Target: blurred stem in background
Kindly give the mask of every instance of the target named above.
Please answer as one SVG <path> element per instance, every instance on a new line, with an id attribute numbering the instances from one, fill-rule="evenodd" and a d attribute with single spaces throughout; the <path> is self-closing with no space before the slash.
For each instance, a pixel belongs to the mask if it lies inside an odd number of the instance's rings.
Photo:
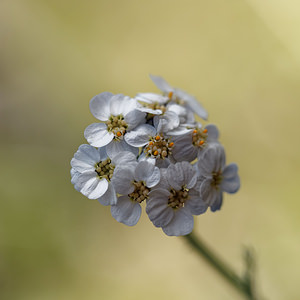
<path id="1" fill-rule="evenodd" d="M 244 276 L 240 277 L 232 269 L 232 268 L 225 263 L 214 253 L 197 237 L 192 233 L 191 234 L 184 236 L 197 252 L 201 256 L 221 275 L 236 289 L 244 295 L 246 299 L 253 300 L 259 300 L 254 291 L 254 266 L 255 268 L 254 260 L 253 251 L 247 248 L 245 249 L 244 254 L 245 266 L 246 268 Z"/>

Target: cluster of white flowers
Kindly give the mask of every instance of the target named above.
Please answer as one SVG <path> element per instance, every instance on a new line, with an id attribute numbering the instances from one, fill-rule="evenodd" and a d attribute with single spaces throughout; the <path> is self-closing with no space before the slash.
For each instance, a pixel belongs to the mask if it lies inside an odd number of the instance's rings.
<path id="1" fill-rule="evenodd" d="M 218 141 L 219 132 L 215 125 L 207 125 L 203 127 L 201 123 L 196 122 L 194 114 L 203 119 L 207 120 L 207 112 L 194 97 L 179 89 L 171 87 L 163 78 L 156 76 L 151 76 L 152 80 L 162 93 L 138 93 L 134 99 L 120 94 L 115 95 L 105 91 L 90 100 L 90 110 L 94 117 L 100 121 L 89 125 L 85 130 L 84 135 L 89 144 L 81 145 L 71 161 L 71 181 L 76 189 L 90 199 L 97 199 L 102 205 L 111 205 L 111 214 L 119 222 L 132 226 L 137 223 L 141 215 L 141 203 L 146 202 L 146 212 L 149 218 L 156 227 L 160 227 L 168 236 L 177 236 L 189 234 L 192 230 L 194 225 L 193 215 L 203 214 L 209 206 L 212 212 L 219 210 L 222 204 L 223 191 L 234 194 L 240 187 L 237 164 L 226 165 L 224 148 Z"/>

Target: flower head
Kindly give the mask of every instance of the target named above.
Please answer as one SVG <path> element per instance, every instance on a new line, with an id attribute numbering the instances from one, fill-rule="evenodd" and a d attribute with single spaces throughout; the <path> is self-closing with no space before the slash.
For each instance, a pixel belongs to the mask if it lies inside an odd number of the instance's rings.
<path id="1" fill-rule="evenodd" d="M 159 183 L 160 179 L 160 172 L 159 168 L 145 161 L 140 161 L 142 162 L 132 164 L 119 168 L 115 175 L 116 181 L 117 181 L 115 187 L 118 194 L 123 195 L 118 197 L 117 204 L 111 207 L 111 214 L 117 221 L 125 224 L 131 226 L 135 225 L 139 220 L 141 213 L 141 206 L 140 204 L 148 199 L 151 189 Z"/>
<path id="2" fill-rule="evenodd" d="M 194 97 L 179 89 L 171 87 L 163 78 L 156 76 L 150 76 L 153 81 L 164 94 L 146 93 L 138 93 L 134 99 L 120 94 L 115 95 L 105 91 L 91 99 L 90 104 L 91 114 L 101 122 L 90 124 L 85 130 L 84 135 L 89 144 L 81 145 L 71 161 L 71 182 L 77 190 L 90 199 L 97 199 L 102 205 L 111 205 L 111 214 L 117 221 L 130 226 L 136 225 L 140 218 L 143 204 L 146 203 L 146 211 L 149 218 L 156 227 L 162 228 L 163 232 L 170 236 L 188 235 L 192 230 L 194 225 L 193 216 L 203 214 L 209 206 L 213 212 L 221 208 L 223 191 L 233 193 L 239 189 L 240 183 L 236 164 L 225 165 L 225 152 L 218 140 L 219 132 L 216 126 L 211 124 L 203 126 L 195 121 L 195 113 L 203 119 L 207 119 L 207 113 Z"/>
<path id="3" fill-rule="evenodd" d="M 167 169 L 161 169 L 161 179 L 160 184 L 151 191 L 149 199 L 147 202 L 146 211 L 150 219 L 156 227 L 161 227 L 167 235 L 174 235 L 176 236 L 189 234 L 192 231 L 194 223 L 193 219 L 193 215 L 198 215 L 205 212 L 208 206 L 200 199 L 198 190 L 196 189 L 197 177 L 196 171 L 194 169 L 188 162 L 179 162 L 175 164 L 171 164 Z"/>
<path id="4" fill-rule="evenodd" d="M 184 106 L 186 106 L 194 112 L 200 117 L 205 120 L 206 120 L 208 115 L 206 111 L 197 100 L 196 98 L 182 90 L 171 86 L 161 77 L 159 76 L 150 75 L 151 80 L 153 81 L 156 86 L 174 102 Z"/>
<path id="5" fill-rule="evenodd" d="M 116 95 L 106 92 L 104 92 L 91 99 L 90 104 L 90 109 L 93 115 L 103 123 L 94 123 L 90 125 L 85 129 L 84 136 L 91 145 L 95 147 L 101 147 L 106 146 L 107 153 L 112 156 L 121 151 L 132 151 L 137 154 L 138 150 L 130 146 L 125 142 L 124 138 L 125 134 L 140 124 L 145 123 L 145 113 L 137 109 L 138 108 L 136 100 L 130 98 L 121 94 Z"/>
<path id="6" fill-rule="evenodd" d="M 72 178 L 71 181 L 74 185 L 75 189 L 79 191 L 84 195 L 90 199 L 99 199 L 99 202 L 105 205 L 114 205 L 117 200 L 116 194 L 114 188 L 113 179 L 115 170 L 120 164 L 124 165 L 129 164 L 133 161 L 135 161 L 135 156 L 129 152 L 123 152 L 115 157 L 109 157 L 104 148 L 97 149 L 87 144 L 82 144 L 78 149 L 71 161 L 72 170 L 71 173 Z"/>
<path id="7" fill-rule="evenodd" d="M 196 167 L 198 175 L 199 192 L 202 200 L 210 206 L 211 210 L 214 211 L 219 210 L 221 207 L 223 199 L 223 191 L 229 193 L 233 193 L 237 192 L 240 186 L 240 180 L 238 174 L 238 168 L 236 164 L 232 163 L 226 166 L 225 163 L 225 152 L 223 146 L 217 143 L 210 145 L 204 152 L 200 154 L 201 156 L 196 164 Z"/>
<path id="8" fill-rule="evenodd" d="M 208 145 L 212 143 L 217 143 L 219 134 L 217 127 L 214 125 L 210 124 L 202 128 L 201 124 L 198 123 L 192 126 L 186 126 L 185 128 L 186 130 L 183 129 L 182 132 L 177 131 L 183 134 L 177 134 L 177 132 L 173 132 L 174 138 L 173 136 L 174 144 L 173 155 L 175 160 L 180 161 L 187 161 L 191 162 L 196 159 L 200 152 L 204 150 Z M 168 133 L 172 136 L 172 131 Z"/>

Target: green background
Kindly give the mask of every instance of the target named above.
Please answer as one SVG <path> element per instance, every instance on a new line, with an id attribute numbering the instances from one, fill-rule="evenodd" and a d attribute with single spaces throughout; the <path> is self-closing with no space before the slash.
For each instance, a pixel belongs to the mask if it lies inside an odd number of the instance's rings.
<path id="1" fill-rule="evenodd" d="M 241 257 L 243 246 L 253 246 L 257 257 L 257 290 L 268 299 L 299 299 L 300 259 L 299 176 L 300 41 L 299 37 L 300 15 L 300 2 L 291 0 L 262 0 L 161 1 L 128 0 L 124 1 L 34 0 L 2 0 L 0 6 L 0 132 L 1 136 L 0 161 L 0 298 L 29 300 L 68 299 L 174 299 L 241 299 L 240 295 L 229 286 L 189 248 L 184 239 L 165 236 L 161 230 L 154 227 L 144 213 L 140 222 L 131 228 L 117 222 L 110 216 L 110 210 L 76 192 L 70 182 L 70 160 L 80 144 L 84 143 L 83 130 L 95 120 L 89 111 L 88 102 L 94 95 L 106 91 L 134 96 L 138 92 L 158 92 L 148 77 L 149 73 L 162 76 L 173 85 L 181 88 L 196 96 L 209 112 L 209 121 L 217 125 L 221 133 L 221 141 L 227 150 L 227 162 L 236 162 L 239 166 L 242 185 L 240 191 L 232 196 L 226 195 L 222 210 L 214 214 L 209 212 L 195 219 L 195 232 L 200 236 L 240 273 L 243 269 Z"/>

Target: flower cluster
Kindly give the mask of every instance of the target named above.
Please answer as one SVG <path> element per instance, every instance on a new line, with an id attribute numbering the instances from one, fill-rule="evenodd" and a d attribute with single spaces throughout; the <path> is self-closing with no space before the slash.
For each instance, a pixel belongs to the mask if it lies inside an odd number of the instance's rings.
<path id="1" fill-rule="evenodd" d="M 119 222 L 132 226 L 137 223 L 141 215 L 141 204 L 146 202 L 146 212 L 149 218 L 156 227 L 160 227 L 168 236 L 177 236 L 189 234 L 192 230 L 194 225 L 193 216 L 203 214 L 209 206 L 213 212 L 221 208 L 223 196 L 223 191 L 229 193 L 236 193 L 240 186 L 237 164 L 226 165 L 224 148 L 218 141 L 219 132 L 216 126 L 211 124 L 204 126 L 196 121 L 195 114 L 203 120 L 207 120 L 207 112 L 194 97 L 179 89 L 171 87 L 163 78 L 156 76 L 151 76 L 152 81 L 161 90 L 161 94 L 149 93 L 139 93 L 133 98 L 119 94 L 115 95 L 106 91 L 91 99 L 90 104 L 91 114 L 100 121 L 89 125 L 85 130 L 84 135 L 89 144 L 80 145 L 71 162 L 71 180 L 76 190 L 90 199 L 97 199 L 102 205 L 111 205 L 111 214 Z"/>

